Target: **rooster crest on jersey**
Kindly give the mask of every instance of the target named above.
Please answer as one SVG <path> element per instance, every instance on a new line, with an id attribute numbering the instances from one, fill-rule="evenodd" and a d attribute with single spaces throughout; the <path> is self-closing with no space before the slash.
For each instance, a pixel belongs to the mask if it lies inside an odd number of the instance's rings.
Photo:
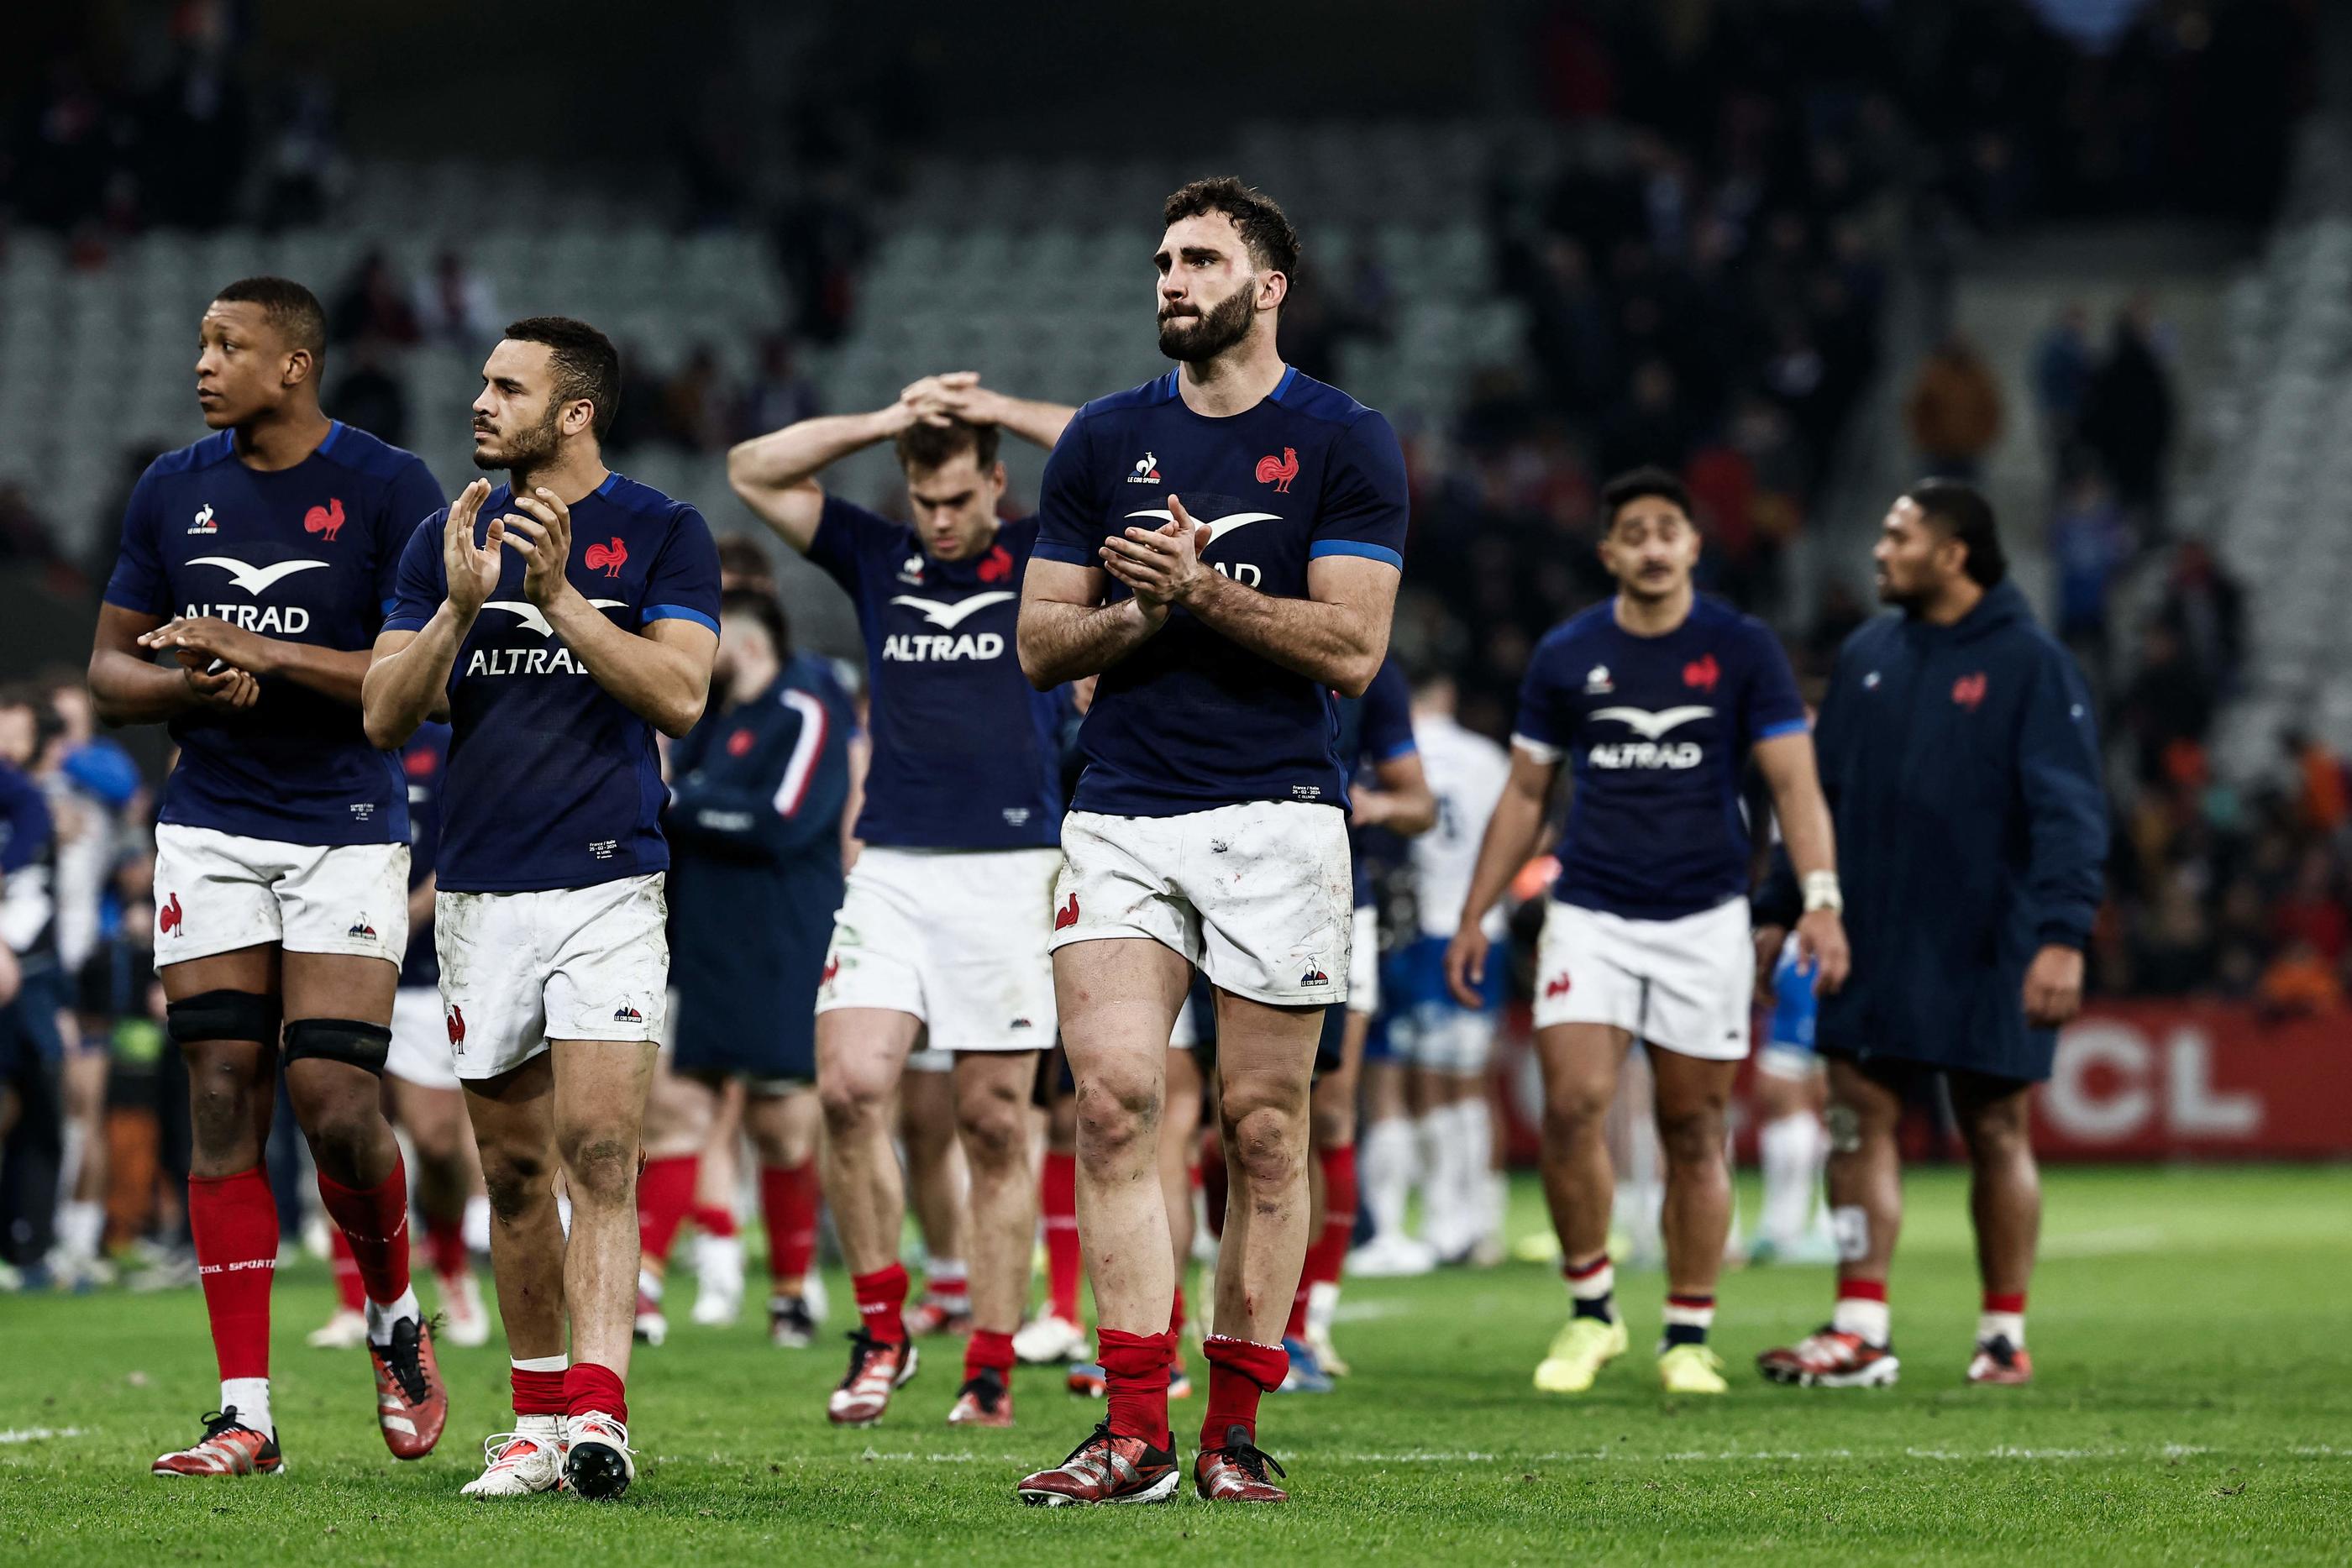
<path id="1" fill-rule="evenodd" d="M 626 544 L 621 537 L 614 536 L 604 545 L 591 544 L 585 550 L 584 562 L 590 570 L 603 570 L 608 578 L 618 579 L 628 558 Z"/>
<path id="2" fill-rule="evenodd" d="M 1299 473 L 1299 463 L 1296 448 L 1286 446 L 1280 457 L 1269 455 L 1261 458 L 1256 465 L 1255 472 L 1257 483 L 1274 483 L 1276 494 L 1288 494 L 1290 485 Z"/>
<path id="3" fill-rule="evenodd" d="M 173 891 L 165 904 L 159 907 L 158 915 L 159 929 L 163 935 L 176 936 L 181 933 L 184 916 L 182 907 L 176 893 Z"/>
<path id="4" fill-rule="evenodd" d="M 331 497 L 326 507 L 311 507 L 306 511 L 303 523 L 304 532 L 321 535 L 326 543 L 334 543 L 345 519 L 344 508 L 340 497 Z"/>
<path id="5" fill-rule="evenodd" d="M 450 1009 L 446 1021 L 448 1040 L 453 1047 L 461 1047 L 466 1038 L 467 1029 L 461 1009 L 454 1005 Z"/>
<path id="6" fill-rule="evenodd" d="M 215 510 L 211 503 L 205 503 L 197 512 L 186 531 L 190 535 L 215 535 L 218 530 L 215 517 Z"/>
<path id="7" fill-rule="evenodd" d="M 1126 481 L 1130 484 L 1157 484 L 1161 482 L 1161 477 L 1158 470 L 1155 455 L 1148 450 L 1142 457 L 1138 460 Z"/>

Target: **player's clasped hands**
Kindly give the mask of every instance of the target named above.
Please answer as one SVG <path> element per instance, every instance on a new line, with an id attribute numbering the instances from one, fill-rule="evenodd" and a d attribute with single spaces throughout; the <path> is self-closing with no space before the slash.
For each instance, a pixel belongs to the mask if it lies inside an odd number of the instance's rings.
<path id="1" fill-rule="evenodd" d="M 1171 521 L 1156 529 L 1128 528 L 1122 534 L 1107 538 L 1099 552 L 1106 570 L 1130 590 L 1145 610 L 1157 610 L 1181 600 L 1204 569 L 1198 556 L 1210 541 L 1210 530 L 1192 520 L 1178 496 L 1169 496 Z"/>
<path id="2" fill-rule="evenodd" d="M 140 646 L 152 650 L 173 649 L 190 693 L 201 706 L 230 710 L 249 709 L 259 700 L 258 677 L 251 672 L 268 653 L 263 639 L 215 616 L 177 617 L 139 636 Z"/>

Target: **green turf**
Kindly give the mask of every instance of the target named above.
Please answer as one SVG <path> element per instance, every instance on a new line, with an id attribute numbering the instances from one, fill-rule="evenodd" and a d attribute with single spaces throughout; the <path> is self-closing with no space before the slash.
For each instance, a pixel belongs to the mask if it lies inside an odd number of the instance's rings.
<path id="1" fill-rule="evenodd" d="M 1564 1305 L 1549 1270 L 1534 1266 L 1350 1287 L 1339 1337 L 1357 1371 L 1335 1396 L 1275 1401 L 1262 1436 L 1289 1463 L 1297 1501 L 1279 1511 L 1178 1505 L 1083 1511 L 1019 1508 L 1011 1487 L 1024 1470 L 1059 1458 L 1096 1418 L 1044 1371 L 1021 1374 L 1017 1430 L 972 1434 L 940 1424 L 960 1371 L 946 1342 L 879 1429 L 836 1433 L 821 1414 L 840 1355 L 769 1351 L 753 1322 L 722 1332 L 677 1326 L 666 1348 L 639 1354 L 631 1396 L 643 1469 L 625 1501 L 599 1508 L 551 1497 L 472 1504 L 454 1495 L 506 1409 L 500 1350 L 446 1353 L 454 1418 L 439 1453 L 414 1466 L 390 1463 L 374 1435 L 364 1361 L 300 1345 L 330 1303 L 323 1270 L 290 1270 L 278 1288 L 278 1410 L 291 1473 L 269 1480 L 163 1482 L 143 1474 L 153 1453 L 189 1438 L 215 1392 L 195 1293 L 0 1299 L 0 1563 L 626 1564 L 720 1563 L 1350 1562 L 1381 1552 L 1406 1561 L 1629 1561 L 2343 1563 L 2352 1559 L 2351 1171 L 2337 1169 L 2049 1172 L 2045 1258 L 2032 1297 L 2039 1383 L 2026 1390 L 1968 1390 L 1959 1381 L 1976 1308 L 1960 1185 L 1947 1172 L 1917 1175 L 1893 1295 L 1906 1376 L 1895 1391 L 1827 1392 L 1768 1388 L 1748 1368 L 1755 1352 L 1815 1327 L 1827 1304 L 1820 1270 L 1757 1270 L 1727 1280 L 1718 1343 L 1734 1366 L 1730 1396 L 1666 1402 L 1642 1347 L 1657 1330 L 1658 1276 L 1620 1275 L 1637 1348 L 1580 1400 L 1538 1397 L 1527 1378 Z M 1199 1399 L 1175 1407 L 1187 1448 Z"/>

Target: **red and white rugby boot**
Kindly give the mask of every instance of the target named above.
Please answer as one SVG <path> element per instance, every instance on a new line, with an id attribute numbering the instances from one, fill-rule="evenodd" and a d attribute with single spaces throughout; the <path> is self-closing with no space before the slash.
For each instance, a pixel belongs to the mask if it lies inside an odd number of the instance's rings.
<path id="1" fill-rule="evenodd" d="M 1024 1503 L 1036 1506 L 1066 1506 L 1082 1504 L 1157 1503 L 1174 1497 L 1181 1479 L 1173 1450 L 1156 1448 L 1140 1437 L 1113 1436 L 1107 1421 L 1099 1425 L 1058 1467 L 1031 1475 L 1019 1483 L 1016 1493 Z"/>
<path id="2" fill-rule="evenodd" d="M 2013 1343 L 2005 1333 L 1978 1343 L 1966 1374 L 1966 1381 L 1972 1385 L 2021 1385 L 2032 1382 L 2032 1366 L 2029 1352 Z"/>
<path id="3" fill-rule="evenodd" d="M 431 1452 L 441 1436 L 446 1420 L 446 1392 L 438 1375 L 430 1324 L 416 1317 L 395 1321 L 388 1345 L 369 1344 L 375 1379 L 379 1424 L 388 1449 L 396 1459 L 419 1459 Z"/>
<path id="4" fill-rule="evenodd" d="M 1764 1351 L 1758 1357 L 1758 1369 L 1768 1380 L 1790 1385 L 1814 1387 L 1892 1386 L 1897 1380 L 1900 1364 L 1889 1346 L 1874 1345 L 1859 1335 L 1826 1325 L 1794 1346 Z"/>
<path id="5" fill-rule="evenodd" d="M 863 1427 L 875 1425 L 886 1412 L 892 1394 L 913 1378 L 919 1367 L 919 1354 L 911 1343 L 887 1343 L 875 1338 L 861 1328 L 846 1336 L 853 1343 L 847 1372 L 828 1400 L 827 1418 L 836 1426 Z"/>
<path id="6" fill-rule="evenodd" d="M 285 1464 L 275 1437 L 243 1425 L 234 1406 L 205 1416 L 204 1437 L 190 1448 L 161 1456 L 152 1463 L 152 1474 L 167 1477 L 224 1477 L 280 1474 Z"/>
<path id="7" fill-rule="evenodd" d="M 1255 1446 L 1244 1427 L 1235 1425 L 1228 1427 L 1223 1447 L 1203 1449 L 1196 1457 L 1194 1475 L 1197 1494 L 1206 1501 L 1282 1502 L 1288 1500 L 1286 1492 L 1268 1479 L 1268 1470 L 1277 1477 L 1286 1475 L 1280 1464 Z"/>
<path id="8" fill-rule="evenodd" d="M 947 1418 L 949 1425 L 1009 1428 L 1014 1425 L 1012 1391 L 997 1372 L 985 1368 L 961 1385 L 957 1400 Z"/>
<path id="9" fill-rule="evenodd" d="M 489 1437 L 484 1443 L 485 1472 L 460 1489 L 460 1495 L 470 1497 L 499 1497 L 530 1495 L 558 1490 L 562 1479 L 563 1442 L 562 1420 L 555 1416 L 526 1416 L 517 1417 L 516 1430 Z"/>

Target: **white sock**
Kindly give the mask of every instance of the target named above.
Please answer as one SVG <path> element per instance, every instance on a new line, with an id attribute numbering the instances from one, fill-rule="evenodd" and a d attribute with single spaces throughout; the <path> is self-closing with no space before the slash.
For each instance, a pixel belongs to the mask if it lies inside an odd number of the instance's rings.
<path id="1" fill-rule="evenodd" d="M 1487 1173 L 1486 1200 L 1488 1229 L 1486 1234 L 1497 1238 L 1507 1237 L 1510 1186 L 1509 1177 L 1505 1171 L 1491 1170 Z"/>
<path id="2" fill-rule="evenodd" d="M 926 1263 L 926 1296 L 943 1306 L 959 1306 L 968 1303 L 968 1281 L 964 1260 L 951 1258 L 931 1258 Z M 942 1288 L 943 1281 L 948 1288 Z"/>
<path id="3" fill-rule="evenodd" d="M 103 1233 L 104 1211 L 102 1204 L 86 1200 L 69 1200 L 62 1206 L 58 1224 L 60 1248 L 68 1257 L 82 1260 L 94 1260 L 98 1255 Z"/>
<path id="4" fill-rule="evenodd" d="M 1415 1123 L 1417 1146 L 1421 1163 L 1422 1239 L 1445 1256 L 1458 1248 L 1458 1218 L 1455 1212 L 1457 1142 L 1450 1106 L 1442 1106 L 1421 1116 Z"/>
<path id="5" fill-rule="evenodd" d="M 394 1323 L 404 1319 L 423 1320 L 421 1306 L 412 1285 L 393 1303 L 380 1304 L 371 1300 L 366 1302 L 365 1312 L 367 1334 L 372 1345 L 389 1345 Z"/>
<path id="6" fill-rule="evenodd" d="M 220 1408 L 225 1412 L 233 1410 L 241 1424 L 274 1437 L 275 1430 L 271 1410 L 269 1379 L 262 1378 L 223 1379 L 220 1384 Z"/>
<path id="7" fill-rule="evenodd" d="M 663 1297 L 665 1281 L 663 1277 L 655 1274 L 650 1270 L 641 1267 L 637 1285 L 638 1292 L 653 1303 L 658 1304 Z"/>
<path id="8" fill-rule="evenodd" d="M 1831 1326 L 1837 1331 L 1854 1334 L 1873 1345 L 1884 1347 L 1891 1342 L 1891 1316 L 1889 1305 L 1884 1301 L 1841 1297 L 1835 1304 Z"/>
<path id="9" fill-rule="evenodd" d="M 1482 1096 L 1456 1102 L 1454 1110 L 1460 1149 L 1455 1177 L 1457 1185 L 1457 1211 L 1466 1240 L 1474 1244 L 1487 1235 L 1488 1206 L 1486 1201 L 1492 1147 L 1492 1129 L 1488 1104 Z"/>
<path id="10" fill-rule="evenodd" d="M 1403 1238 L 1406 1204 L 1414 1176 L 1415 1152 L 1412 1124 L 1402 1118 L 1388 1118 L 1371 1123 L 1364 1131 L 1358 1145 L 1362 1195 L 1372 1226 L 1371 1243 L 1392 1242 Z"/>
<path id="11" fill-rule="evenodd" d="M 2013 1347 L 2021 1350 L 2025 1348 L 2025 1317 L 2023 1313 L 1985 1312 L 1980 1313 L 1977 1340 L 1980 1343 L 1987 1343 L 1999 1336 L 2006 1336 Z"/>
<path id="12" fill-rule="evenodd" d="M 1804 1233 L 1811 1210 L 1827 1143 L 1819 1121 L 1810 1112 L 1801 1112 L 1766 1123 L 1759 1131 L 1759 1145 L 1763 1180 L 1763 1197 L 1759 1229 L 1762 1237 L 1780 1245 L 1794 1242 Z"/>
<path id="13" fill-rule="evenodd" d="M 1340 1291 L 1339 1283 L 1332 1281 L 1317 1281 L 1309 1285 L 1307 1323 L 1310 1334 L 1328 1335 L 1334 1321 Z"/>
<path id="14" fill-rule="evenodd" d="M 486 1196 L 476 1196 L 467 1199 L 462 1224 L 463 1234 L 469 1251 L 478 1255 L 488 1251 L 489 1206 Z"/>

